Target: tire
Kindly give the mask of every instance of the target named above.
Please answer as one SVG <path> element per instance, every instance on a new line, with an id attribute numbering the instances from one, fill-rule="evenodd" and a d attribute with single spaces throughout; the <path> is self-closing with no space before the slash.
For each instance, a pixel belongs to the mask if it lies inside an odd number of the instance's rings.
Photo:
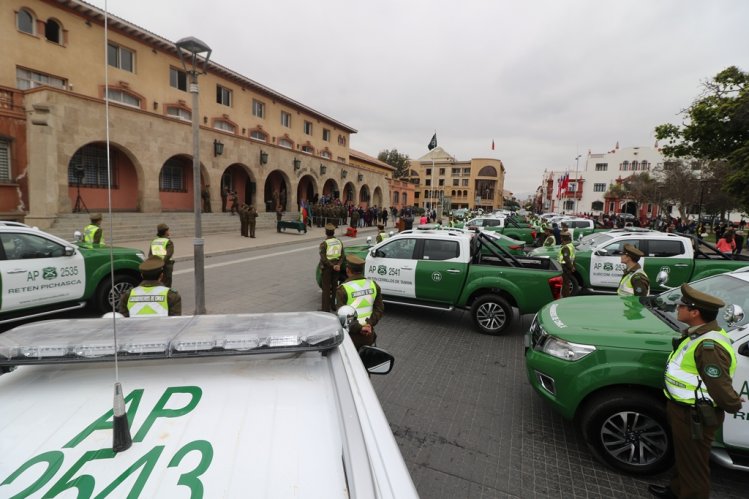
<path id="1" fill-rule="evenodd" d="M 94 305 L 98 312 L 103 314 L 112 311 L 112 287 L 114 290 L 115 310 L 118 310 L 121 295 L 138 285 L 138 280 L 134 277 L 123 274 L 115 274 L 114 279 L 114 286 L 111 285 L 111 281 L 109 276 L 102 280 L 97 289 L 94 298 Z"/>
<path id="2" fill-rule="evenodd" d="M 485 294 L 476 299 L 471 307 L 471 316 L 475 326 L 481 333 L 489 335 L 498 335 L 503 333 L 513 320 L 512 309 L 505 299 L 498 295 L 494 294 Z"/>
<path id="3" fill-rule="evenodd" d="M 616 470 L 637 475 L 648 475 L 661 472 L 671 467 L 673 463 L 673 441 L 668 426 L 664 401 L 651 394 L 633 389 L 627 392 L 616 390 L 589 401 L 580 419 L 580 428 L 587 444 L 596 457 Z"/>

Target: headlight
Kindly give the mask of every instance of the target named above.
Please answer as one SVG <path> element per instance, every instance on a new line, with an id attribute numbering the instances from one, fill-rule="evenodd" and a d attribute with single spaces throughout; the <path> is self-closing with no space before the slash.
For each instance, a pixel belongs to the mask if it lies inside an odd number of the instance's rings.
<path id="1" fill-rule="evenodd" d="M 145 255 L 144 252 L 140 251 L 136 251 L 136 256 L 143 261 L 147 260 Z"/>
<path id="2" fill-rule="evenodd" d="M 591 345 L 576 344 L 569 342 L 550 336 L 543 345 L 542 351 L 552 356 L 569 361 L 576 361 L 595 351 L 595 347 Z"/>

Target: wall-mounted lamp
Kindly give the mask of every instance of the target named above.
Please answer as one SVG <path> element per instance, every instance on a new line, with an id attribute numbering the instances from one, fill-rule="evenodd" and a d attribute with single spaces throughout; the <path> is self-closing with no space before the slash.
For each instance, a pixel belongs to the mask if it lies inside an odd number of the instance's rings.
<path id="1" fill-rule="evenodd" d="M 320 166 L 320 174 L 323 175 L 326 173 L 326 169 L 327 169 L 325 165 L 321 163 Z"/>
<path id="2" fill-rule="evenodd" d="M 295 158 L 293 161 L 293 166 L 295 171 L 300 169 L 301 165 L 301 160 Z"/>
<path id="3" fill-rule="evenodd" d="M 214 155 L 215 157 L 220 156 L 223 154 L 224 150 L 224 144 L 216 139 L 214 141 Z"/>
<path id="4" fill-rule="evenodd" d="M 346 178 L 347 176 L 347 172 L 346 170 L 342 170 L 341 173 L 341 178 Z"/>
<path id="5" fill-rule="evenodd" d="M 268 153 L 264 151 L 261 150 L 260 153 L 260 163 L 261 165 L 269 163 L 268 162 Z"/>
<path id="6" fill-rule="evenodd" d="M 357 180 L 361 182 L 364 179 L 363 174 L 359 173 L 357 177 Z"/>

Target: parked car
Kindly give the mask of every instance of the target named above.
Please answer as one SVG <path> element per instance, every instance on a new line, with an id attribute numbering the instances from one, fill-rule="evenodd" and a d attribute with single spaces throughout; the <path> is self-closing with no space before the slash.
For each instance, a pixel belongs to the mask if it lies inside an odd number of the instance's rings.
<path id="1" fill-rule="evenodd" d="M 6 323 L 83 307 L 89 303 L 101 313 L 112 310 L 112 302 L 117 306 L 121 295 L 140 281 L 139 265 L 146 258 L 142 251 L 128 248 L 99 246 L 80 243 L 71 243 L 35 228 L 24 226 L 2 224 L 0 228 L 0 324 Z M 110 250 L 113 254 L 114 276 L 112 281 L 110 269 Z"/>
<path id="2" fill-rule="evenodd" d="M 545 306 L 534 318 L 526 337 L 526 365 L 528 378 L 534 390 L 565 418 L 574 421 L 594 455 L 617 470 L 638 474 L 656 473 L 672 466 L 673 444 L 666 419 L 663 377 L 673 341 L 686 325 L 677 321 L 676 308 L 682 294 L 677 287 L 651 297 L 590 296 L 566 298 Z M 730 334 L 738 363 L 733 382 L 735 388 L 745 399 L 749 398 L 749 320 L 742 311 L 749 310 L 749 266 L 742 270 L 716 275 L 690 283 L 695 289 L 721 298 L 728 305 L 718 313 L 718 323 Z M 748 471 L 749 447 L 749 403 L 745 402 L 741 411 L 734 415 L 728 414 L 712 448 L 712 459 L 724 466 Z M 735 322 L 729 323 L 724 313 L 727 308 Z"/>
<path id="3" fill-rule="evenodd" d="M 417 498 L 417 493 L 367 374 L 386 374 L 393 365 L 393 357 L 380 349 L 365 347 L 359 354 L 334 314 L 310 312 L 116 319 L 117 343 L 112 336 L 113 319 L 75 319 L 35 322 L 4 333 L 0 350 L 0 491 L 1 497 L 54 496 L 77 487 L 79 496 L 140 497 L 349 497 Z M 115 350 L 123 397 L 112 406 Z M 341 314 L 345 322 L 354 318 L 353 307 Z M 113 409 L 120 419 L 113 432 Z"/>
<path id="4" fill-rule="evenodd" d="M 561 271 L 557 261 L 548 258 L 518 257 L 510 254 L 483 232 L 473 234 L 458 230 L 416 230 L 401 232 L 374 246 L 346 246 L 346 254 L 355 254 L 366 260 L 365 276 L 374 279 L 381 287 L 384 302 L 429 309 L 450 310 L 457 308 L 469 310 L 475 326 L 483 334 L 499 334 L 504 333 L 515 318 L 514 308 L 521 314 L 532 313 L 559 296 L 561 288 Z M 320 284 L 320 268 L 316 265 L 316 280 Z M 342 271 L 345 276 L 345 264 Z"/>

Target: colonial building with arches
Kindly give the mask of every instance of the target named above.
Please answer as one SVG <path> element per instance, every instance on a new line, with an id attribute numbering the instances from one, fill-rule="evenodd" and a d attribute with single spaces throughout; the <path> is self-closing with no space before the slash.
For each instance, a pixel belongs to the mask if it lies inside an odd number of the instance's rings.
<path id="1" fill-rule="evenodd" d="M 58 215 L 82 210 L 99 211 L 109 207 L 108 176 L 112 187 L 110 204 L 115 212 L 192 212 L 195 188 L 208 192 L 215 212 L 220 210 L 224 193 L 234 190 L 240 201 L 254 206 L 260 211 L 297 211 L 302 203 L 320 195 L 340 197 L 356 204 L 390 204 L 388 180 L 393 168 L 372 163 L 365 154 L 350 150 L 350 138 L 357 130 L 213 61 L 221 55 L 214 54 L 199 82 L 200 186 L 193 185 L 192 113 L 188 79 L 174 43 L 110 14 L 106 66 L 103 43 L 104 11 L 80 0 L 7 0 L 0 9 L 0 124 L 0 218 L 22 219 L 41 228 L 49 227 Z M 107 145 L 105 96 L 109 101 L 109 151 Z"/>

